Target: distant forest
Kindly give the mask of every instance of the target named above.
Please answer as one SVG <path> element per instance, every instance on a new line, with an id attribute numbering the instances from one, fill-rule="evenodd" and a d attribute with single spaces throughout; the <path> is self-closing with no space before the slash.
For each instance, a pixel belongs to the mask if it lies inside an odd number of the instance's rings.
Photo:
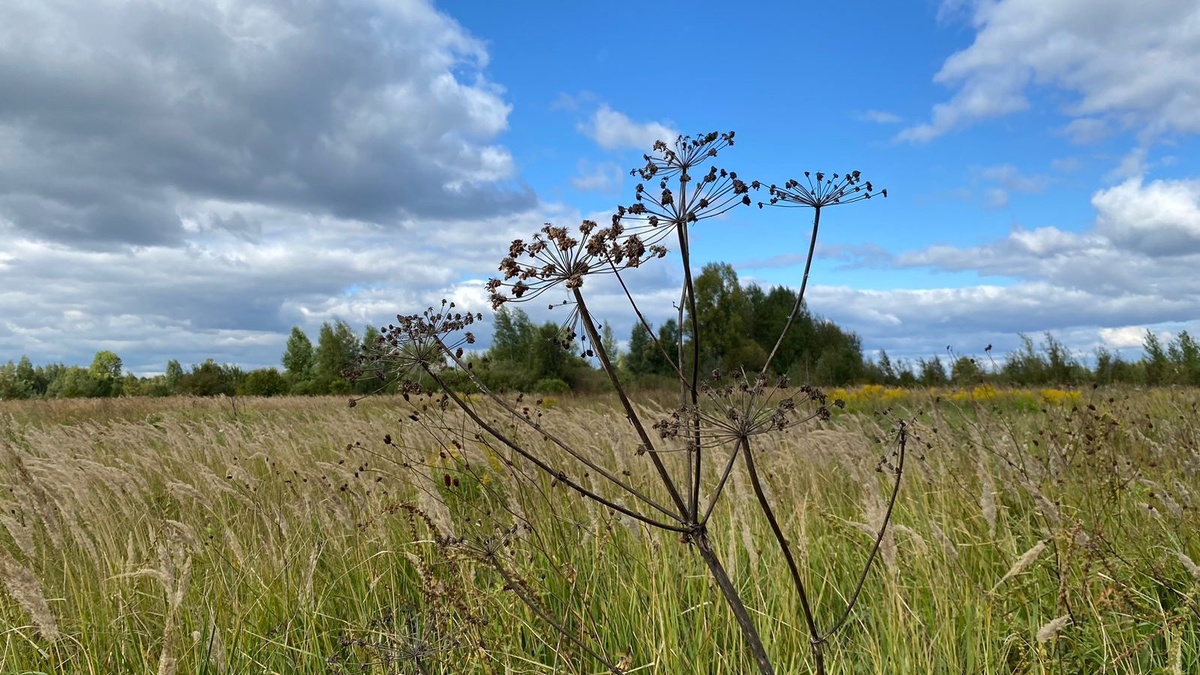
<path id="1" fill-rule="evenodd" d="M 1142 359 L 1129 361 L 1101 347 L 1086 364 L 1048 332 L 1039 343 L 1022 334 L 1020 348 L 1005 355 L 992 355 L 989 347 L 982 359 L 950 352 L 910 361 L 892 360 L 884 350 L 869 358 L 863 355 L 860 337 L 828 320 L 802 311 L 783 344 L 774 344 L 795 302 L 794 292 L 783 287 L 742 286 L 732 266 L 714 262 L 696 278 L 697 320 L 706 339 L 699 345 L 702 373 L 760 370 L 772 350 L 779 350 L 771 368 L 795 382 L 826 386 L 873 384 L 900 386 L 966 386 L 984 383 L 1023 386 L 1127 383 L 1141 385 L 1200 385 L 1200 344 L 1184 330 L 1166 342 L 1149 330 L 1144 338 Z M 380 330 L 369 326 L 360 335 L 344 321 L 322 324 L 315 345 L 302 329 L 293 327 L 278 367 L 250 370 L 209 360 L 186 369 L 176 360 L 169 361 L 163 374 L 144 378 L 123 371 L 122 359 L 112 351 L 99 351 L 88 368 L 61 364 L 35 365 L 26 357 L 0 365 L 0 400 L 20 399 L 192 395 L 262 396 L 351 394 L 393 390 L 397 383 L 377 378 L 352 378 L 361 363 L 381 354 Z M 606 391 L 607 381 L 570 330 L 552 322 L 537 325 L 521 310 L 501 309 L 496 315 L 490 349 L 467 357 L 475 374 L 492 389 L 548 393 Z M 610 326 L 601 331 L 609 354 L 618 353 L 618 365 L 635 387 L 662 388 L 673 386 L 680 322 L 672 318 L 655 327 L 636 323 L 623 350 Z M 696 348 L 690 332 L 691 316 L 682 316 L 686 357 Z M 445 375 L 451 383 L 470 389 L 466 374 L 451 368 Z"/>

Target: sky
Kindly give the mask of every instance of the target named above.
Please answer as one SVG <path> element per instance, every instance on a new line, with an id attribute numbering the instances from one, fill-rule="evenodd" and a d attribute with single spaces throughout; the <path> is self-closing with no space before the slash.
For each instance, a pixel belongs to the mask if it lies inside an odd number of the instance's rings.
<path id="1" fill-rule="evenodd" d="M 857 171 L 890 196 L 826 211 L 808 296 L 810 310 L 859 334 L 868 355 L 884 348 L 893 359 L 1004 352 L 1049 331 L 1084 359 L 1100 346 L 1137 358 L 1145 331 L 1200 330 L 1200 5 L 1193 0 L 966 0 L 848 3 L 763 2 L 750 7 L 711 2 L 602 3 L 452 0 L 6 0 L 0 4 L 0 358 L 87 365 L 98 350 L 113 350 L 135 374 L 161 373 L 170 358 L 192 365 L 208 358 L 249 368 L 277 365 L 292 325 L 314 336 L 323 321 L 345 320 L 360 331 L 448 299 L 488 314 L 485 285 L 515 237 L 526 238 L 547 222 L 575 227 L 584 217 L 605 221 L 617 204 L 632 201 L 635 168 L 656 139 L 734 130 L 737 142 L 716 161 L 743 178 L 778 184 L 809 171 Z M 743 283 L 796 286 L 802 271 L 811 215 L 803 210 L 744 208 L 695 228 L 694 259 L 732 264 Z M 681 278 L 677 263 L 648 265 L 629 278 L 644 311 L 655 323 L 671 316 Z M 634 317 L 609 281 L 586 286 L 596 315 L 626 337 Z M 539 302 L 525 307 L 536 320 L 560 318 Z"/>

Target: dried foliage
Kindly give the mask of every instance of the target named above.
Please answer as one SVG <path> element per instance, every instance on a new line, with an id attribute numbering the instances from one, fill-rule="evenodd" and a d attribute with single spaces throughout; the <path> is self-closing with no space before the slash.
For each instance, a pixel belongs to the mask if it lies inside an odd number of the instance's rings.
<path id="1" fill-rule="evenodd" d="M 570 306 L 563 341 L 583 340 L 585 356 L 595 356 L 638 439 L 630 454 L 649 463 L 657 480 L 647 485 L 627 480 L 628 472 L 604 466 L 521 403 L 491 390 L 473 373 L 472 357 L 462 347 L 475 341 L 467 327 L 480 316 L 450 312 L 452 304 L 418 315 L 404 316 L 382 330 L 380 358 L 370 367 L 405 379 L 401 390 L 412 396 L 429 383 L 435 391 L 425 413 L 412 420 L 445 434 L 446 442 L 457 447 L 479 442 L 505 461 L 535 468 L 554 482 L 645 526 L 679 534 L 701 557 L 733 613 L 760 672 L 773 674 L 774 668 L 749 609 L 710 541 L 709 525 L 739 458 L 789 571 L 801 605 L 817 672 L 824 673 L 823 644 L 846 622 L 885 535 L 904 466 L 905 423 L 898 424 L 894 460 L 881 463 L 896 479 L 889 499 L 875 519 L 878 532 L 857 587 L 849 591 L 850 601 L 832 627 L 822 630 L 810 605 L 805 580 L 756 469 L 757 443 L 764 436 L 798 432 L 804 423 L 829 418 L 826 396 L 811 386 L 792 388 L 786 379 L 768 379 L 770 358 L 760 374 L 700 375 L 700 346 L 706 339 L 698 319 L 691 251 L 691 230 L 703 222 L 755 203 L 750 195 L 763 187 L 715 164 L 719 154 L 734 145 L 734 133 L 712 133 L 657 142 L 641 167 L 630 172 L 637 180 L 632 203 L 618 207 L 607 228 L 586 220 L 576 230 L 547 223 L 528 240 L 514 240 L 499 266 L 501 276 L 487 282 L 493 308 L 538 299 L 554 291 L 564 294 L 549 306 Z M 679 404 L 655 420 L 637 407 L 599 333 L 600 327 L 583 293 L 589 275 L 614 274 L 626 292 L 631 314 L 644 324 L 644 315 L 624 279 L 646 263 L 667 257 L 672 244 L 684 271 L 678 306 L 680 330 L 676 344 L 658 344 L 679 382 Z M 777 342 L 776 351 L 800 313 L 822 209 L 872 198 L 875 188 L 856 171 L 845 175 L 818 173 L 768 188 L 770 205 L 811 207 L 815 213 L 806 266 L 793 309 Z M 458 393 L 443 377 L 446 367 L 459 371 L 476 387 L 477 397 Z M 464 427 L 448 423 L 446 413 L 452 409 L 466 416 Z M 511 421 L 502 423 L 492 416 L 498 410 Z M 601 659 L 613 673 L 623 669 Z M 552 627 L 562 626 L 543 616 Z"/>

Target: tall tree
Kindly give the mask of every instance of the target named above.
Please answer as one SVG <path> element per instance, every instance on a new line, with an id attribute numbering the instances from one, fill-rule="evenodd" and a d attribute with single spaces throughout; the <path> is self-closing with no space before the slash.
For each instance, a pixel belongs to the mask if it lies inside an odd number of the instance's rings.
<path id="1" fill-rule="evenodd" d="M 758 367 L 765 361 L 766 355 L 760 347 L 756 348 L 748 334 L 753 323 L 752 306 L 749 299 L 742 290 L 735 270 L 728 263 L 711 263 L 704 266 L 694 282 L 698 322 L 701 326 L 704 337 L 699 346 L 701 354 L 701 365 L 704 370 L 719 368 L 729 370 L 741 367 L 755 368 L 753 361 L 758 360 Z M 690 319 L 685 326 L 689 338 L 694 342 Z M 760 351 L 762 359 L 756 359 Z"/>
<path id="2" fill-rule="evenodd" d="M 95 354 L 88 373 L 94 382 L 94 388 L 91 395 L 101 397 L 121 395 L 121 377 L 123 365 L 122 359 L 114 352 L 103 349 Z"/>
<path id="3" fill-rule="evenodd" d="M 1170 373 L 1170 360 L 1164 347 L 1158 336 L 1148 329 L 1143 342 L 1145 368 L 1146 372 L 1147 383 L 1153 385 L 1166 384 Z"/>
<path id="4" fill-rule="evenodd" d="M 294 326 L 291 331 L 281 362 L 290 377 L 294 380 L 305 380 L 311 375 L 313 363 L 313 346 L 307 335 L 298 326 Z"/>
<path id="5" fill-rule="evenodd" d="M 326 322 L 322 324 L 319 334 L 317 346 L 313 354 L 313 367 L 321 391 L 331 393 L 347 392 L 350 384 L 345 374 L 354 367 L 360 348 L 360 339 L 346 321 L 339 320 L 333 324 Z"/>

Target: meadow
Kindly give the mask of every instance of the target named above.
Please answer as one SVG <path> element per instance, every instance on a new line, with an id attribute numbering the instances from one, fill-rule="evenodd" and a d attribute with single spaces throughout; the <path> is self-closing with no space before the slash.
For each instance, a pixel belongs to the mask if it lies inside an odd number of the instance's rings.
<path id="1" fill-rule="evenodd" d="M 754 670 L 729 609 L 695 553 L 674 534 L 649 530 L 516 465 L 502 452 L 471 439 L 449 444 L 421 417 L 423 401 L 377 396 L 350 407 L 343 398 L 149 398 L 0 402 L 0 673 L 605 673 L 588 650 L 603 654 L 629 673 L 745 673 Z M 825 649 L 834 673 L 1196 673 L 1200 666 L 1200 393 L 1192 389 L 899 390 L 869 387 L 829 392 L 846 403 L 832 417 L 760 442 L 759 461 L 824 625 L 832 623 L 846 604 L 881 520 L 892 476 L 880 462 L 895 442 L 896 420 L 909 422 L 909 456 L 893 519 L 850 621 Z M 708 531 L 756 619 L 779 673 L 810 673 L 812 659 L 798 605 L 778 548 L 737 471 Z M 561 397 L 526 404 L 599 462 L 626 472 L 635 483 L 653 478 L 617 405 L 606 397 Z M 462 421 L 446 412 L 437 418 L 443 431 Z"/>

